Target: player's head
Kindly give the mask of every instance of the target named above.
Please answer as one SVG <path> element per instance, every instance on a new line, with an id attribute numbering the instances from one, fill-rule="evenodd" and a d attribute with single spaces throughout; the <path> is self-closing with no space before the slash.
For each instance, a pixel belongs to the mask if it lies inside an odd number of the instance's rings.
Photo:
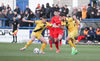
<path id="1" fill-rule="evenodd" d="M 42 16 L 41 18 L 44 24 L 47 20 L 47 17 L 46 16 Z"/>
<path id="2" fill-rule="evenodd" d="M 60 19 L 63 20 L 65 20 L 66 16 L 66 14 L 65 13 L 61 13 L 60 15 Z"/>
<path id="3" fill-rule="evenodd" d="M 60 14 L 60 13 L 57 9 L 55 12 L 54 10 L 54 15 L 57 16 L 61 15 Z"/>

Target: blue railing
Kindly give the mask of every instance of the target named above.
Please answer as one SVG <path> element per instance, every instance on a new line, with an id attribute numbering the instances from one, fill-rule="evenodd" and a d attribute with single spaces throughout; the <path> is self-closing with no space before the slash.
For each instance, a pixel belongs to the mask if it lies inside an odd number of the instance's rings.
<path id="1" fill-rule="evenodd" d="M 0 24 L 1 25 L 0 28 L 1 29 L 10 29 L 12 27 L 5 26 L 6 19 L 7 20 L 9 19 L 6 18 L 0 18 L 1 23 Z M 100 22 L 100 19 L 82 19 L 81 23 L 82 22 Z M 20 27 L 20 29 L 33 29 L 35 27 Z M 41 20 L 39 19 L 30 19 L 33 20 Z M 50 21 L 49 17 L 47 20 Z"/>

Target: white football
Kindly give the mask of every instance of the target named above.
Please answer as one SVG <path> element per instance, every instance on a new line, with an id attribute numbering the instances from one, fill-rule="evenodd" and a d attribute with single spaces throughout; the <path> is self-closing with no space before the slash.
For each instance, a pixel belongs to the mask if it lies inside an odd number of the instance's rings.
<path id="1" fill-rule="evenodd" d="M 35 54 L 39 54 L 39 50 L 40 51 L 38 48 L 34 48 L 33 51 Z"/>

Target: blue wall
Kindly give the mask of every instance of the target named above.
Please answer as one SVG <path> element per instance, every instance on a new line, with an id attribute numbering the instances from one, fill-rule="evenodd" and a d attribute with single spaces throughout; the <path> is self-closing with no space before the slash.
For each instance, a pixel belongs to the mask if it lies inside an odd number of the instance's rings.
<path id="1" fill-rule="evenodd" d="M 26 5 L 29 5 L 29 0 L 16 0 L 16 5 L 19 6 L 21 12 L 22 9 L 24 11 L 26 7 Z"/>

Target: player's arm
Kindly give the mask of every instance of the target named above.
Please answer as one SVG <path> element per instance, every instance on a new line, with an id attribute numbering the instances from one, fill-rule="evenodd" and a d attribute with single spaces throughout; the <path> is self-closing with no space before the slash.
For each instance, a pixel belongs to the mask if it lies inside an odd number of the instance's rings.
<path id="1" fill-rule="evenodd" d="M 53 24 L 47 23 L 47 28 L 48 26 L 56 28 L 58 27 L 60 27 L 55 24 L 56 23 Z"/>
<path id="2" fill-rule="evenodd" d="M 73 18 L 77 25 L 79 25 L 78 20 L 74 14 Z"/>
<path id="3" fill-rule="evenodd" d="M 25 20 L 25 18 L 23 18 L 22 21 L 25 22 L 31 23 L 35 23 L 35 21 L 29 20 Z"/>

